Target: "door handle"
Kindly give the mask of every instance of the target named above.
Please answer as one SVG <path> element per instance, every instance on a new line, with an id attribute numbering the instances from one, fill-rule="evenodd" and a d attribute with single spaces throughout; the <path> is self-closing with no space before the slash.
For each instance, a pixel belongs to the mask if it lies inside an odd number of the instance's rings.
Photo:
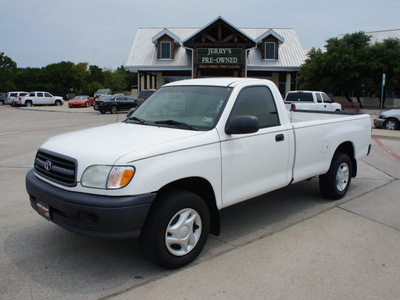
<path id="1" fill-rule="evenodd" d="M 284 141 L 285 137 L 284 138 L 284 134 L 279 134 L 275 136 L 276 143 L 277 142 L 279 142 Z"/>

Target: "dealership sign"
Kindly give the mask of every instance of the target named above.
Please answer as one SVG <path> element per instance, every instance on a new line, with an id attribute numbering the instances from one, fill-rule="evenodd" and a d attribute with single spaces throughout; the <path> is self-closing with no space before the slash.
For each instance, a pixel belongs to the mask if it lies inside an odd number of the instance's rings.
<path id="1" fill-rule="evenodd" d="M 242 48 L 197 48 L 197 63 L 200 64 L 242 64 Z"/>

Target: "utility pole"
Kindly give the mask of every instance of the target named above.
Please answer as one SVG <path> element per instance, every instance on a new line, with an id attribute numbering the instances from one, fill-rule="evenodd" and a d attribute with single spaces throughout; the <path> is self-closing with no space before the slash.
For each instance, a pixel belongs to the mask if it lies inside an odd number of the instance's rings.
<path id="1" fill-rule="evenodd" d="M 382 78 L 382 83 L 381 98 L 380 108 L 380 112 L 382 115 L 383 105 L 383 96 L 385 83 L 386 75 L 387 74 L 383 73 Z"/>

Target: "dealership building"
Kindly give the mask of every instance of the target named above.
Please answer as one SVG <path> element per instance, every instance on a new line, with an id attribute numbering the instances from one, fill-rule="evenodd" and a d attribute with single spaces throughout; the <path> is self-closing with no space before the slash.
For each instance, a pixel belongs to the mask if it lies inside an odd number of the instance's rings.
<path id="1" fill-rule="evenodd" d="M 288 91 L 297 89 L 297 75 L 300 67 L 305 61 L 307 52 L 302 47 L 294 29 L 286 28 L 238 28 L 223 18 L 219 17 L 201 28 L 139 28 L 136 35 L 126 66 L 129 71 L 138 72 L 138 91 L 158 88 L 164 84 L 173 81 L 191 78 L 218 77 L 249 77 L 271 79 L 278 87 L 283 96 Z"/>

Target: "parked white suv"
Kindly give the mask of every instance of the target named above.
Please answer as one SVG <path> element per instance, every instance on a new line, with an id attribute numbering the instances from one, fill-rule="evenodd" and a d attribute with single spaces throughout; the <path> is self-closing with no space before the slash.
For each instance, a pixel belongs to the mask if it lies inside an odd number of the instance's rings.
<path id="1" fill-rule="evenodd" d="M 20 91 L 15 91 L 11 92 L 8 92 L 6 96 L 5 103 L 6 104 L 12 104 L 14 99 L 25 96 L 25 95 L 29 94 L 28 92 Z"/>
<path id="2" fill-rule="evenodd" d="M 53 96 L 53 95 L 47 92 L 35 91 L 37 92 L 32 92 L 23 97 L 19 97 L 15 99 L 14 100 L 14 104 L 17 105 L 21 105 L 25 106 L 30 107 L 33 105 L 54 105 L 59 106 L 63 105 L 64 101 L 62 97 L 57 96 Z"/>

